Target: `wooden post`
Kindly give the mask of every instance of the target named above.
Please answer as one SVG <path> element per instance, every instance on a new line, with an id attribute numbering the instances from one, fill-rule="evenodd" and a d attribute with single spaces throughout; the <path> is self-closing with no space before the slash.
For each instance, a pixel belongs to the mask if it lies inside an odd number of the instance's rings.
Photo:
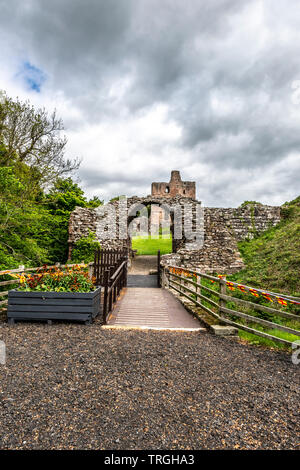
<path id="1" fill-rule="evenodd" d="M 109 297 L 108 304 L 108 313 L 111 312 L 113 304 L 113 289 L 111 289 L 112 282 L 111 277 L 114 271 L 112 266 L 111 268 L 110 266 L 109 271 L 109 277 L 108 284 L 109 290 L 110 288 L 108 299 Z"/>
<path id="2" fill-rule="evenodd" d="M 160 277 L 161 269 L 160 262 L 161 264 L 161 255 L 160 250 L 158 250 L 157 259 L 157 286 L 160 287 L 161 287 L 161 281 Z"/>
<path id="3" fill-rule="evenodd" d="M 68 242 L 68 260 L 66 261 L 71 262 L 73 248 L 73 244 L 72 242 Z"/>
<path id="4" fill-rule="evenodd" d="M 115 303 L 117 296 L 117 284 L 115 284 L 112 290 L 113 294 L 112 293 L 113 299 L 113 301 L 111 302 Z"/>
<path id="5" fill-rule="evenodd" d="M 90 280 L 91 279 L 93 278 L 94 264 L 95 263 L 89 263 L 88 268 L 88 272 Z"/>
<path id="6" fill-rule="evenodd" d="M 97 250 L 95 250 L 94 255 L 93 273 L 93 275 L 96 279 L 97 278 L 96 273 L 97 257 Z M 97 283 L 97 280 L 96 281 Z"/>
<path id="7" fill-rule="evenodd" d="M 166 268 L 164 265 L 162 268 L 162 286 L 160 287 L 165 288 L 166 288 L 167 281 L 166 280 Z"/>
<path id="8" fill-rule="evenodd" d="M 220 280 L 220 293 L 226 295 L 226 278 L 225 277 L 221 279 Z M 219 315 L 221 316 L 223 315 L 221 309 L 221 307 L 226 307 L 226 301 L 220 298 L 219 301 Z M 224 280 L 225 282 L 221 282 Z"/>
<path id="9" fill-rule="evenodd" d="M 106 324 L 106 320 L 108 307 L 108 290 L 109 276 L 109 272 L 110 271 L 106 270 L 104 272 L 104 289 L 103 308 L 103 323 Z"/>
<path id="10" fill-rule="evenodd" d="M 125 262 L 123 274 L 124 276 L 123 280 L 123 284 L 122 287 L 126 287 L 127 285 L 128 268 L 128 261 L 127 262 L 126 264 Z M 127 258 L 128 257 L 124 258 L 124 260 L 128 260 Z"/>
<path id="11" fill-rule="evenodd" d="M 179 289 L 180 291 L 180 295 L 183 291 L 182 285 L 183 287 L 184 285 L 184 280 L 182 271 L 181 270 L 180 279 L 180 285 Z"/>
<path id="12" fill-rule="evenodd" d="M 99 269 L 98 267 L 99 275 L 98 273 L 99 281 L 100 285 L 104 284 L 104 275 L 105 269 L 106 269 L 104 260 L 105 258 L 105 253 L 104 251 L 99 249 Z"/>
<path id="13" fill-rule="evenodd" d="M 198 294 L 201 294 L 201 287 L 197 286 L 196 287 L 196 299 L 201 305 L 201 300 L 200 296 L 198 299 Z M 197 284 L 200 284 L 201 286 L 201 276 L 200 272 L 197 272 L 196 270 L 197 277 L 196 275 L 196 280 Z"/>
<path id="14" fill-rule="evenodd" d="M 166 282 L 165 287 L 168 288 L 169 288 L 169 277 L 170 275 L 168 266 L 166 266 L 165 269 L 165 280 Z"/>
<path id="15" fill-rule="evenodd" d="M 121 272 L 118 277 L 117 286 L 117 295 L 118 297 L 121 290 L 122 274 L 122 272 Z"/>

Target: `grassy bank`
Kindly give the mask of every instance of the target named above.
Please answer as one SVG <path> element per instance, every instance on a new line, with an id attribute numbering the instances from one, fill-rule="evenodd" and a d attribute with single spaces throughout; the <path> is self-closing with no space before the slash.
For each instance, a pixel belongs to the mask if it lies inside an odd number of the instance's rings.
<path id="1" fill-rule="evenodd" d="M 300 196 L 294 200 L 283 205 L 281 209 L 282 221 L 277 226 L 270 229 L 251 240 L 246 240 L 239 243 L 239 249 L 245 264 L 246 268 L 230 278 L 254 287 L 259 287 L 300 297 Z"/>
<path id="2" fill-rule="evenodd" d="M 292 342 L 299 340 L 299 337 L 295 335 L 276 328 L 270 328 L 267 326 L 263 326 L 255 322 L 255 317 L 270 321 L 283 326 L 298 330 L 300 329 L 300 314 L 299 321 L 292 319 L 283 318 L 273 313 L 259 312 L 250 306 L 238 305 L 233 301 L 233 297 L 238 298 L 269 307 L 273 307 L 277 309 L 295 314 L 300 311 L 298 307 L 290 305 L 281 308 L 279 305 L 274 305 L 263 299 L 254 297 L 249 294 L 243 294 L 237 290 L 233 291 L 227 290 L 227 295 L 232 297 L 232 300 L 227 300 L 224 306 L 232 310 L 237 310 L 254 317 L 253 321 L 249 322 L 232 314 L 223 314 L 229 319 L 236 322 L 273 336 Z M 277 349 L 291 350 L 290 346 L 271 339 L 259 336 L 240 329 L 239 334 L 240 338 L 252 344 Z M 212 283 L 208 280 L 202 277 L 201 284 L 209 289 L 209 291 L 204 289 L 201 293 L 218 304 L 220 299 L 213 291 L 219 292 L 219 287 L 218 283 Z M 201 301 L 204 306 L 209 308 L 219 314 L 217 307 L 213 306 L 207 301 L 202 299 Z"/>

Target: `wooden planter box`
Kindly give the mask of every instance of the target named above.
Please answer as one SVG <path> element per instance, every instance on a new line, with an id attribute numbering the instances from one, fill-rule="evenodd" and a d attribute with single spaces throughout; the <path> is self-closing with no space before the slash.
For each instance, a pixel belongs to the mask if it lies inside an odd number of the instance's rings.
<path id="1" fill-rule="evenodd" d="M 8 304 L 7 315 L 9 323 L 14 323 L 15 320 L 45 320 L 50 323 L 53 320 L 66 320 L 81 321 L 87 324 L 92 323 L 93 318 L 100 314 L 101 310 L 100 297 L 102 287 L 98 287 L 95 291 L 87 293 L 67 292 L 29 292 L 17 290 L 17 289 L 9 291 L 8 296 Z"/>

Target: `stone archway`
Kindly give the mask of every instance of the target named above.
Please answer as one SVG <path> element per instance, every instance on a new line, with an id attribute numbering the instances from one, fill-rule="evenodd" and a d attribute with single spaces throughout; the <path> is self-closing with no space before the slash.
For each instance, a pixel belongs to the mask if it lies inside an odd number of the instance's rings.
<path id="1" fill-rule="evenodd" d="M 196 208 L 202 205 L 200 202 L 190 198 L 179 196 L 173 198 L 169 197 L 161 197 L 149 196 L 140 198 L 135 196 L 121 200 L 117 200 L 95 209 L 89 209 L 78 207 L 71 214 L 69 225 L 69 254 L 71 255 L 73 244 L 82 237 L 87 236 L 90 231 L 96 233 L 97 238 L 103 248 L 110 248 L 117 249 L 126 247 L 130 251 L 131 240 L 128 228 L 133 221 L 138 218 L 138 214 L 142 208 L 153 207 L 165 213 L 169 219 L 170 230 L 172 235 L 172 249 L 173 253 L 177 253 L 180 249 L 184 249 L 189 241 L 187 239 L 183 229 L 183 224 L 184 212 L 189 206 L 191 214 L 190 228 L 196 232 L 197 229 L 195 220 Z M 110 226 L 107 231 L 105 225 L 115 225 L 115 229 L 111 231 L 111 236 L 108 236 Z M 178 235 L 181 228 L 182 236 Z"/>
<path id="2" fill-rule="evenodd" d="M 119 249 L 125 247 L 130 250 L 131 241 L 128 235 L 128 227 L 130 220 L 129 208 L 134 205 L 154 205 L 160 207 L 164 205 L 172 208 L 170 213 L 173 244 L 171 254 L 162 256 L 162 264 L 175 264 L 179 266 L 188 266 L 209 272 L 230 273 L 235 272 L 244 267 L 238 248 L 237 242 L 253 235 L 279 223 L 281 219 L 280 208 L 258 204 L 244 204 L 237 208 L 219 208 L 207 207 L 202 209 L 201 202 L 195 199 L 196 187 L 194 182 L 182 181 L 178 171 L 172 171 L 170 182 L 152 183 L 152 195 L 145 197 L 130 196 L 121 206 L 118 200 L 95 209 L 90 209 L 78 207 L 71 213 L 69 224 L 69 258 L 70 258 L 73 246 L 80 238 L 88 235 L 90 231 L 96 233 L 97 237 L 103 248 Z M 109 225 L 114 225 L 114 229 L 110 233 L 102 224 L 106 218 Z M 190 209 L 189 215 L 185 218 L 184 211 L 187 205 Z M 106 217 L 104 213 L 112 208 L 110 215 Z"/>

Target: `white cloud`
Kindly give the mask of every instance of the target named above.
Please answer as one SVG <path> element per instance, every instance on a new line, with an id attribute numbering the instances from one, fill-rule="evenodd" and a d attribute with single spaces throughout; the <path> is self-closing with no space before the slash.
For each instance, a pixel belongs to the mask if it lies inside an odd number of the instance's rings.
<path id="1" fill-rule="evenodd" d="M 10 96 L 29 100 L 36 106 L 44 106 L 51 112 L 55 107 L 64 121 L 69 142 L 67 153 L 70 157 L 80 156 L 83 160 L 79 175 L 87 193 L 107 199 L 120 193 L 145 195 L 149 193 L 151 181 L 167 180 L 172 169 L 181 169 L 183 178 L 197 181 L 198 196 L 207 205 L 224 206 L 237 205 L 246 199 L 260 200 L 265 203 L 279 204 L 299 194 L 300 114 L 300 106 L 293 101 L 292 83 L 300 78 L 298 47 L 300 36 L 300 21 L 297 3 L 291 0 L 266 1 L 222 0 L 207 2 L 195 0 L 185 3 L 180 0 L 127 0 L 123 2 L 116 0 L 59 1 L 29 0 L 22 2 L 0 0 L 0 70 L 0 89 L 5 89 Z M 41 84 L 40 93 L 28 88 L 28 83 L 18 74 L 25 61 L 45 73 L 46 80 Z"/>

